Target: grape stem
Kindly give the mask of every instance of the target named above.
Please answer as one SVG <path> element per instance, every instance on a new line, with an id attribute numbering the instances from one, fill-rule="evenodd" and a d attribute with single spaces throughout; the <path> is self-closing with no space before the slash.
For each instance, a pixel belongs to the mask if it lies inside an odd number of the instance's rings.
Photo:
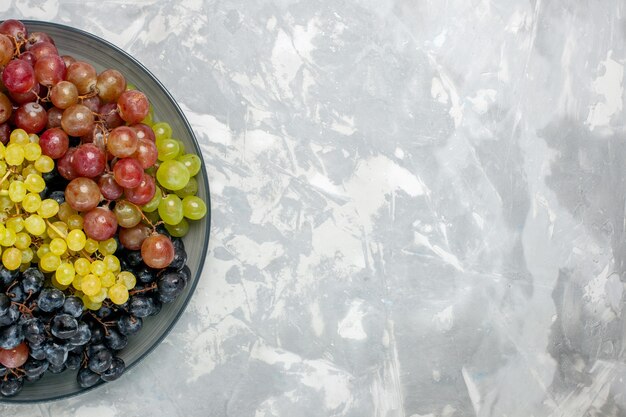
<path id="1" fill-rule="evenodd" d="M 99 323 L 103 326 L 104 330 L 106 336 L 110 335 L 109 334 L 108 330 L 107 325 L 94 314 L 91 312 L 88 313 Z"/>
<path id="2" fill-rule="evenodd" d="M 129 291 L 129 295 L 133 295 L 153 290 L 157 288 L 157 284 L 155 283 L 153 283 L 148 286 L 142 289 Z"/>
<path id="3" fill-rule="evenodd" d="M 12 172 L 11 170 L 8 170 L 2 178 L 1 180 L 0 178 L 0 185 L 7 179 Z"/>

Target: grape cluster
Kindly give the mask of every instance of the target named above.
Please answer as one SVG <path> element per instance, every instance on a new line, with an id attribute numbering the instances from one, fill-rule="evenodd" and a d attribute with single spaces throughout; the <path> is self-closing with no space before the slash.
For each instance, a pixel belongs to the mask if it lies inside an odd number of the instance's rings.
<path id="1" fill-rule="evenodd" d="M 81 388 L 116 379 L 124 372 L 125 364 L 118 354 L 128 343 L 128 338 L 141 330 L 144 318 L 158 314 L 163 304 L 171 302 L 182 293 L 191 277 L 183 240 L 192 223 L 203 218 L 207 212 L 206 203 L 197 195 L 201 158 L 187 151 L 168 123 L 156 120 L 146 95 L 129 84 L 123 74 L 112 68 L 98 73 L 91 64 L 59 53 L 52 38 L 43 32 L 30 33 L 18 20 L 5 20 L 0 25 L 0 295 L 0 395 L 17 395 L 25 381 L 36 381 L 47 372 L 58 373 L 67 369 L 78 370 L 77 380 Z"/>

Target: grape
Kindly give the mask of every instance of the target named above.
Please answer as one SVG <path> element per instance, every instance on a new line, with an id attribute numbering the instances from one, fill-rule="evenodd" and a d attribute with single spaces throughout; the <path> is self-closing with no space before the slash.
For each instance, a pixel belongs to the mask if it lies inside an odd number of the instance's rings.
<path id="1" fill-rule="evenodd" d="M 83 322 L 79 322 L 76 334 L 70 338 L 69 343 L 74 346 L 82 346 L 86 344 L 90 341 L 91 335 L 92 333 L 87 324 Z M 78 315 L 73 317 L 79 317 L 82 313 L 84 304 L 80 298 L 76 297 L 70 297 L 77 300 L 77 303 L 80 303 L 80 309 Z"/>
<path id="2" fill-rule="evenodd" d="M 13 57 L 14 51 L 15 53 L 15 48 L 13 43 L 11 39 L 7 36 L 3 34 L 0 34 L 0 67 L 4 67 Z"/>
<path id="3" fill-rule="evenodd" d="M 63 306 L 65 299 L 63 292 L 55 288 L 45 288 L 40 292 L 37 303 L 39 308 L 43 311 L 47 312 L 51 312 L 57 310 Z"/>
<path id="4" fill-rule="evenodd" d="M 141 206 L 147 204 L 153 197 L 156 191 L 156 186 L 153 177 L 149 175 L 144 173 L 143 178 L 140 184 L 136 187 L 132 189 L 127 188 L 124 190 L 124 194 L 127 200 L 134 204 Z"/>
<path id="5" fill-rule="evenodd" d="M 34 67 L 35 76 L 38 82 L 48 87 L 51 87 L 64 79 L 66 72 L 65 64 L 62 58 L 57 55 L 48 55 L 36 60 Z"/>
<path id="6" fill-rule="evenodd" d="M 5 87 L 12 93 L 25 93 L 32 89 L 36 84 L 35 74 L 32 66 L 25 61 L 21 60 L 11 60 L 4 68 L 2 75 L 2 81 Z"/>
<path id="7" fill-rule="evenodd" d="M 114 210 L 115 215 L 118 223 L 120 227 L 126 228 L 130 228 L 136 226 L 141 220 L 141 212 L 136 205 L 124 200 L 120 200 L 116 202 Z"/>
<path id="8" fill-rule="evenodd" d="M 76 59 L 73 57 L 69 55 L 62 55 L 61 57 L 64 61 L 66 68 L 68 68 L 72 63 L 76 62 Z"/>
<path id="9" fill-rule="evenodd" d="M 18 59 L 23 60 L 28 63 L 34 68 L 34 66 L 36 62 L 36 58 L 34 54 L 28 51 L 24 51 L 26 52 L 21 53 Z"/>
<path id="10" fill-rule="evenodd" d="M 155 234 L 145 239 L 141 247 L 141 255 L 146 265 L 152 268 L 162 269 L 168 266 L 174 258 L 174 248 L 170 239 L 162 234 Z"/>
<path id="11" fill-rule="evenodd" d="M 83 388 L 88 388 L 93 386 L 101 381 L 100 375 L 92 371 L 88 368 L 81 368 L 77 376 L 77 381 L 79 385 Z"/>
<path id="12" fill-rule="evenodd" d="M 171 301 L 179 295 L 184 289 L 186 285 L 186 281 L 180 273 L 176 272 L 168 272 L 161 275 L 160 276 L 157 281 L 157 286 L 159 293 L 161 301 L 167 302 Z"/>
<path id="13" fill-rule="evenodd" d="M 61 313 L 54 316 L 51 322 L 50 327 L 51 333 L 56 337 L 62 339 L 68 339 L 74 336 L 78 331 L 78 323 L 76 319 L 69 314 L 65 314 Z"/>
<path id="14" fill-rule="evenodd" d="M 75 85 L 68 81 L 60 81 L 51 88 L 50 93 L 50 98 L 54 106 L 60 109 L 65 109 L 77 103 L 79 94 L 77 89 Z"/>
<path id="15" fill-rule="evenodd" d="M 180 148 L 178 142 L 173 139 L 164 139 L 156 141 L 156 145 L 158 153 L 158 159 L 162 161 L 170 160 L 175 158 L 179 153 Z"/>
<path id="16" fill-rule="evenodd" d="M 140 123 L 147 115 L 149 111 L 149 103 L 146 97 L 142 92 L 135 90 L 126 90 L 121 94 L 117 100 L 118 107 L 121 118 L 130 124 Z"/>
<path id="17" fill-rule="evenodd" d="M 63 110 L 56 107 L 51 107 L 47 112 L 47 119 L 48 119 L 46 127 L 48 128 L 61 127 L 62 116 L 63 114 Z"/>
<path id="18" fill-rule="evenodd" d="M 150 142 L 155 142 L 156 140 L 154 132 L 151 127 L 146 124 L 142 123 L 138 123 L 131 126 L 130 127 L 136 132 L 138 140 L 139 139 L 146 139 L 152 141 Z"/>
<path id="19" fill-rule="evenodd" d="M 167 224 L 174 225 L 179 223 L 183 218 L 183 204 L 178 196 L 174 194 L 170 194 L 162 198 L 158 206 L 158 212 L 161 219 Z"/>
<path id="20" fill-rule="evenodd" d="M 82 136 L 88 134 L 93 127 L 94 121 L 94 116 L 91 110 L 82 104 L 74 104 L 64 110 L 61 121 L 61 125 L 68 135 L 73 136 Z"/>
<path id="21" fill-rule="evenodd" d="M 46 337 L 46 331 L 44 323 L 38 318 L 32 317 L 34 318 L 27 319 L 24 323 L 24 333 L 26 341 L 36 345 L 42 344 Z"/>
<path id="22" fill-rule="evenodd" d="M 191 177 L 186 185 L 182 189 L 175 191 L 175 194 L 182 198 L 186 197 L 187 196 L 196 195 L 198 191 L 198 185 L 197 180 L 193 177 Z"/>
<path id="23" fill-rule="evenodd" d="M 157 209 L 160 202 L 162 198 L 162 194 L 160 191 L 156 191 L 153 197 L 149 202 L 142 206 L 142 211 L 146 212 L 147 213 L 153 212 Z"/>
<path id="24" fill-rule="evenodd" d="M 0 94 L 0 123 L 4 124 L 10 117 L 12 113 L 12 104 L 10 100 L 5 94 L 1 93 Z"/>
<path id="25" fill-rule="evenodd" d="M 125 126 L 121 126 L 113 129 L 109 134 L 107 141 L 107 150 L 114 156 L 120 158 L 124 158 L 132 156 L 137 149 L 137 135 L 132 128 Z"/>
<path id="26" fill-rule="evenodd" d="M 189 229 L 189 224 L 184 218 L 177 224 L 173 225 L 165 224 L 165 227 L 168 232 L 171 236 L 176 237 L 182 237 L 186 235 L 188 233 Z"/>
<path id="27" fill-rule="evenodd" d="M 189 181 L 190 176 L 187 168 L 182 162 L 174 160 L 167 160 L 162 163 L 157 170 L 156 177 L 161 185 L 173 191 L 182 189 Z"/>
<path id="28" fill-rule="evenodd" d="M 62 129 L 56 128 L 51 128 L 44 131 L 39 140 L 39 145 L 43 154 L 55 159 L 61 158 L 67 152 L 69 144 L 69 139 L 67 134 Z"/>
<path id="29" fill-rule="evenodd" d="M 113 168 L 114 177 L 117 183 L 124 188 L 136 188 L 142 181 L 144 174 L 141 164 L 135 158 L 124 158 L 117 161 Z"/>
<path id="30" fill-rule="evenodd" d="M 97 96 L 92 96 L 85 98 L 81 99 L 81 104 L 82 104 L 88 108 L 94 113 L 98 112 L 100 107 L 102 103 L 100 98 Z"/>
<path id="31" fill-rule="evenodd" d="M 137 145 L 137 149 L 134 156 L 140 163 L 143 169 L 146 169 L 151 167 L 157 162 L 158 154 L 157 148 L 155 143 L 149 139 L 139 138 Z"/>
<path id="32" fill-rule="evenodd" d="M 119 238 L 120 242 L 126 249 L 133 250 L 139 250 L 144 240 L 149 236 L 151 231 L 149 227 L 143 224 L 138 224 L 130 228 L 122 228 L 119 233 Z"/>
<path id="33" fill-rule="evenodd" d="M 78 146 L 76 151 L 73 155 L 72 161 L 72 165 L 77 175 L 92 178 L 98 176 L 104 171 L 106 164 L 106 156 L 103 150 L 96 146 L 97 145 L 87 143 Z"/>
<path id="34" fill-rule="evenodd" d="M 87 236 L 95 240 L 102 241 L 109 239 L 114 236 L 117 230 L 118 223 L 115 215 L 112 211 L 105 207 L 98 207 L 91 210 L 84 215 L 84 230 Z"/>
<path id="35" fill-rule="evenodd" d="M 25 26 L 21 21 L 13 19 L 8 19 L 0 23 L 0 33 L 11 36 L 19 40 L 28 38 L 28 32 Z"/>
<path id="36" fill-rule="evenodd" d="M 76 61 L 67 68 L 66 80 L 75 84 L 78 90 L 79 94 L 83 95 L 88 93 L 96 87 L 97 75 L 95 68 L 89 63 L 81 61 Z"/>
<path id="37" fill-rule="evenodd" d="M 19 345 L 11 349 L 0 349 L 0 363 L 4 366 L 8 368 L 17 368 L 22 366 L 28 359 L 29 351 L 28 347 L 26 343 L 20 343 Z"/>
<path id="38" fill-rule="evenodd" d="M 113 357 L 111 353 L 108 349 L 104 348 L 97 351 L 89 357 L 88 365 L 90 370 L 94 372 L 99 374 L 107 370 L 111 366 Z"/>
<path id="39" fill-rule="evenodd" d="M 45 41 L 55 45 L 55 43 L 53 39 L 47 34 L 43 32 L 33 32 L 28 35 L 28 44 L 27 42 L 24 49 L 29 50 L 34 44 Z"/>
<path id="40" fill-rule="evenodd" d="M 113 175 L 106 173 L 99 177 L 98 181 L 98 185 L 102 194 L 105 199 L 110 200 L 115 200 L 119 199 L 122 195 L 124 190 L 115 180 Z"/>
<path id="41" fill-rule="evenodd" d="M 9 91 L 10 96 L 13 100 L 13 102 L 19 105 L 38 100 L 41 93 L 41 84 L 35 84 L 35 86 L 29 90 L 23 93 L 19 93 L 11 91 Z"/>
<path id="42" fill-rule="evenodd" d="M 0 141 L 2 144 L 6 144 L 9 140 L 10 133 L 11 127 L 10 129 L 9 123 L 2 123 L 4 124 L 0 124 Z"/>
<path id="43" fill-rule="evenodd" d="M 73 156 L 76 150 L 77 149 L 73 147 L 68 149 L 64 155 L 57 161 L 57 169 L 60 175 L 64 178 L 68 180 L 72 180 L 78 176 L 78 175 L 74 169 L 72 163 Z"/>
<path id="44" fill-rule="evenodd" d="M 68 204 L 74 209 L 80 211 L 88 211 L 93 209 L 97 206 L 101 199 L 100 191 L 98 185 L 92 179 L 81 177 L 79 177 L 72 180 L 67 186 L 65 190 L 65 197 Z"/>
<path id="45" fill-rule="evenodd" d="M 191 177 L 197 175 L 200 170 L 201 166 L 201 160 L 197 155 L 193 154 L 186 154 L 175 158 L 184 164 L 187 168 Z"/>
<path id="46" fill-rule="evenodd" d="M 113 129 L 124 124 L 124 122 L 119 115 L 117 111 L 117 103 L 104 103 L 98 111 L 103 121 L 108 129 Z"/>
<path id="47" fill-rule="evenodd" d="M 126 90 L 126 81 L 124 76 L 118 71 L 114 69 L 107 69 L 99 74 L 97 77 L 97 81 L 96 85 L 98 90 L 98 94 L 102 100 L 107 102 L 116 101 L 121 94 Z"/>
<path id="48" fill-rule="evenodd" d="M 12 374 L 9 374 L 6 380 L 3 380 L 0 386 L 0 393 L 5 397 L 10 397 L 18 394 L 23 388 L 24 380 L 22 377 L 18 377 Z"/>
<path id="49" fill-rule="evenodd" d="M 162 122 L 160 122 L 153 125 L 152 128 L 155 134 L 155 140 L 159 140 L 172 138 L 171 137 L 172 133 L 172 129 L 168 123 Z"/>
<path id="50" fill-rule="evenodd" d="M 43 42 L 38 42 L 31 46 L 28 51 L 34 55 L 36 62 L 45 57 L 50 56 L 58 56 L 58 51 L 55 45 L 50 42 L 42 41 Z"/>
<path id="51" fill-rule="evenodd" d="M 16 111 L 14 117 L 14 122 L 17 127 L 22 129 L 29 133 L 38 133 L 47 125 L 47 113 L 44 107 L 35 102 L 30 102 L 19 107 Z"/>

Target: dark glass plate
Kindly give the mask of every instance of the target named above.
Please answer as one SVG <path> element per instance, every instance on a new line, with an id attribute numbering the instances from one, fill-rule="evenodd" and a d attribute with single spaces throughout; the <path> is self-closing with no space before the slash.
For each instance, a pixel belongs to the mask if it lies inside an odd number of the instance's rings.
<path id="1" fill-rule="evenodd" d="M 53 37 L 60 54 L 68 54 L 92 64 L 99 71 L 108 68 L 114 68 L 123 73 L 128 81 L 146 94 L 153 106 L 156 120 L 168 122 L 172 127 L 175 137 L 183 141 L 187 150 L 192 151 L 202 158 L 200 147 L 188 122 L 174 99 L 165 88 L 142 64 L 125 52 L 107 41 L 84 31 L 55 23 L 23 20 L 29 32 L 42 31 Z M 188 257 L 188 265 L 192 272 L 192 280 L 175 302 L 164 305 L 158 316 L 145 318 L 143 329 L 136 335 L 129 338 L 129 344 L 120 354 L 129 368 L 135 365 L 160 344 L 174 326 L 186 307 L 200 278 L 208 247 L 210 223 L 210 197 L 206 169 L 203 164 L 201 171 L 197 176 L 199 188 L 198 194 L 207 204 L 208 211 L 206 218 L 191 225 L 190 232 L 184 239 Z M 4 402 L 33 402 L 59 399 L 85 392 L 76 382 L 76 371 L 66 371 L 56 375 L 48 373 L 39 381 L 25 384 L 21 393 L 11 398 L 0 398 Z M 116 381 L 109 384 L 121 383 Z"/>

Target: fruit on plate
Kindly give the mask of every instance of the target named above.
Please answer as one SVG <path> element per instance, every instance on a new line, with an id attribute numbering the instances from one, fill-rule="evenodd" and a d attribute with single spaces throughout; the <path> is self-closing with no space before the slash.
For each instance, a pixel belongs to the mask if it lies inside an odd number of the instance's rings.
<path id="1" fill-rule="evenodd" d="M 198 195 L 197 177 L 202 167 L 200 156 L 187 152 L 166 121 L 156 121 L 147 96 L 129 84 L 121 72 L 113 68 L 98 72 L 92 65 L 69 56 L 61 56 L 52 38 L 43 32 L 29 33 L 22 21 L 4 20 L 0 25 L 0 306 L 0 393 L 6 397 L 18 394 L 26 382 L 34 382 L 49 372 L 77 371 L 77 383 L 84 388 L 120 378 L 126 366 L 119 354 L 126 346 L 130 337 L 139 337 L 144 318 L 158 315 L 163 304 L 172 302 L 182 293 L 191 277 L 182 236 L 207 213 L 207 205 Z"/>

